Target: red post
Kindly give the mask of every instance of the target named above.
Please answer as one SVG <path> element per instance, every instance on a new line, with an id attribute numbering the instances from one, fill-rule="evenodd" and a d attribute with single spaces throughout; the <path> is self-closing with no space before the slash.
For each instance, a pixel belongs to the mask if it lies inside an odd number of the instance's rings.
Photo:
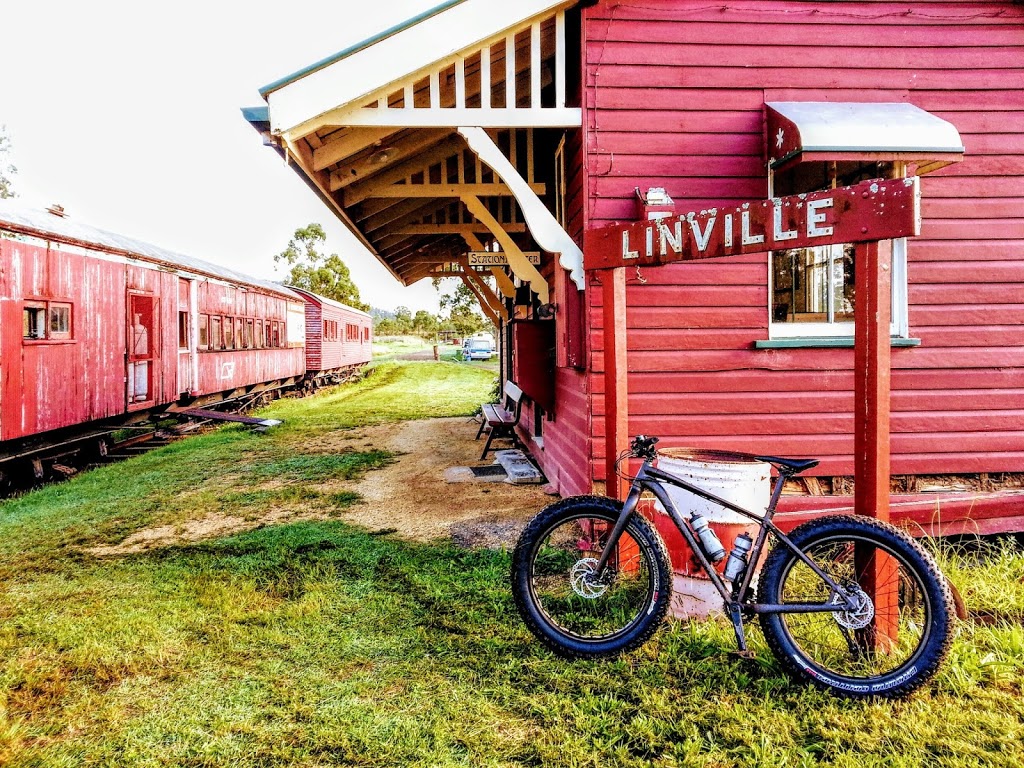
<path id="1" fill-rule="evenodd" d="M 891 281 L 891 241 L 857 244 L 855 260 L 855 476 L 854 505 L 856 513 L 885 521 L 889 520 L 890 477 Z M 875 605 L 874 625 L 864 638 L 864 642 L 882 653 L 896 642 L 898 631 L 898 567 L 892 558 L 876 551 L 857 551 L 856 562 L 860 584 Z"/>
<path id="2" fill-rule="evenodd" d="M 856 513 L 889 521 L 890 451 L 890 400 L 891 241 L 862 243 L 856 246 L 855 267 L 855 498 Z"/>
<path id="3" fill-rule="evenodd" d="M 628 408 L 625 268 L 620 267 L 601 271 L 603 305 L 605 410 L 605 444 L 606 492 L 609 497 L 623 499 L 626 490 L 615 473 L 615 461 L 620 452 L 628 448 Z"/>

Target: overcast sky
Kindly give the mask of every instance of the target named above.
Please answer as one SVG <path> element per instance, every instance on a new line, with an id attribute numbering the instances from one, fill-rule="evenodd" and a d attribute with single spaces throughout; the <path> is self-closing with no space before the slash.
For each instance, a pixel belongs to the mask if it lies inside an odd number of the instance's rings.
<path id="1" fill-rule="evenodd" d="M 13 147 L 15 191 L 22 202 L 39 208 L 60 202 L 76 220 L 262 277 L 276 278 L 272 256 L 284 248 L 296 228 L 318 220 L 329 235 L 327 248 L 344 256 L 365 301 L 388 310 L 400 305 L 437 311 L 437 293 L 428 280 L 405 289 L 349 235 L 344 227 L 241 117 L 240 107 L 264 104 L 257 89 L 437 4 L 439 0 L 390 0 L 374 2 L 310 0 L 295 4 L 250 0 L 243 2 L 186 0 L 157 4 L 126 0 L 10 0 L 0 16 L 0 125 L 5 125 Z"/>

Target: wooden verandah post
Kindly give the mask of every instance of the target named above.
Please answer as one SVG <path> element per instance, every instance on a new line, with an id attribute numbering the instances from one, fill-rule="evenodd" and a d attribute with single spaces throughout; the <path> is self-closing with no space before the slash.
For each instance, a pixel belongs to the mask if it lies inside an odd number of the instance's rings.
<path id="1" fill-rule="evenodd" d="M 606 494 L 612 498 L 624 499 L 626 489 L 622 480 L 616 476 L 615 465 L 617 456 L 628 447 L 628 396 L 625 268 L 619 267 L 614 269 L 605 270 L 601 273 L 603 309 L 605 410 L 605 454 Z"/>
<path id="2" fill-rule="evenodd" d="M 854 439 L 854 507 L 857 514 L 888 522 L 890 518 L 890 461 L 891 319 L 891 241 L 861 243 L 856 246 L 855 266 Z M 870 636 L 862 638 L 863 643 L 885 651 L 896 641 L 898 632 L 898 580 L 894 578 L 897 566 L 893 559 L 881 553 L 858 551 L 855 555 L 855 566 L 861 575 L 861 586 L 874 602 L 875 616 Z"/>

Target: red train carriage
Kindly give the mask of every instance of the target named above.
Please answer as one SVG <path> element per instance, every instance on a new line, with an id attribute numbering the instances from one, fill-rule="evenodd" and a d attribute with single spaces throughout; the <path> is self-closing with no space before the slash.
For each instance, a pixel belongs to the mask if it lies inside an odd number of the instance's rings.
<path id="1" fill-rule="evenodd" d="M 344 378 L 349 372 L 368 363 L 371 358 L 372 336 L 372 317 L 367 313 L 336 301 L 299 288 L 290 288 L 305 299 L 306 358 L 307 379 L 314 382 L 328 382 Z"/>
<path id="2" fill-rule="evenodd" d="M 84 425 L 106 426 L 176 404 L 209 402 L 265 388 L 279 387 L 300 381 L 306 371 L 304 300 L 284 287 L 65 219 L 61 210 L 37 211 L 0 200 L 0 463 L 24 452 L 24 440 L 45 434 L 50 444 L 69 428 Z"/>

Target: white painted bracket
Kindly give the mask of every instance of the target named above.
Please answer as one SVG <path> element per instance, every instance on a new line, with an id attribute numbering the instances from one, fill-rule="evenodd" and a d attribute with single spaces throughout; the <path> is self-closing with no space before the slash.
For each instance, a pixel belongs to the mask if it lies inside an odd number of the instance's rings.
<path id="1" fill-rule="evenodd" d="M 559 264 L 570 272 L 570 277 L 580 291 L 585 287 L 582 252 L 527 183 L 482 127 L 459 127 L 458 131 L 465 139 L 473 151 L 500 177 L 519 203 L 531 233 L 539 245 L 547 251 L 558 254 Z"/>

